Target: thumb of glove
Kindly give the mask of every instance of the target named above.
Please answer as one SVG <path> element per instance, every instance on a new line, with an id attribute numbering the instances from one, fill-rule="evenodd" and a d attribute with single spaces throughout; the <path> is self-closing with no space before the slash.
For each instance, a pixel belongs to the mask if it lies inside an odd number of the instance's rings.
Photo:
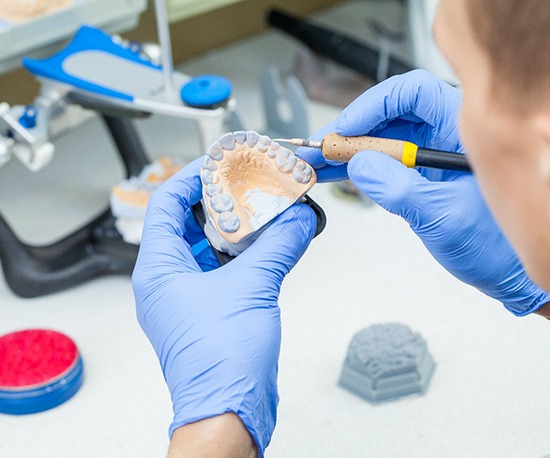
<path id="1" fill-rule="evenodd" d="M 280 284 L 288 272 L 294 267 L 305 251 L 313 237 L 316 227 L 316 217 L 314 211 L 305 204 L 294 204 L 276 218 L 247 249 L 228 265 L 245 272 L 246 275 L 258 275 L 271 283 Z"/>
<path id="2" fill-rule="evenodd" d="M 419 187 L 430 183 L 415 170 L 408 168 L 399 162 L 385 154 L 371 150 L 358 153 L 352 158 L 348 165 L 348 175 L 357 188 L 379 205 L 388 211 L 404 218 L 411 226 L 415 226 L 422 210 L 421 201 L 416 195 Z"/>

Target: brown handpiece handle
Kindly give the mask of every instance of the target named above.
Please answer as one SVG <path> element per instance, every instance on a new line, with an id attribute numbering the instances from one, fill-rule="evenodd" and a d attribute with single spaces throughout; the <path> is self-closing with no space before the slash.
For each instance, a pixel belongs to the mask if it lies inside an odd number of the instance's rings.
<path id="1" fill-rule="evenodd" d="M 323 156 L 327 159 L 343 162 L 348 162 L 357 152 L 365 150 L 374 150 L 382 152 L 401 162 L 402 160 L 405 141 L 364 136 L 356 137 L 346 137 L 333 133 L 329 133 L 323 138 L 322 151 Z"/>

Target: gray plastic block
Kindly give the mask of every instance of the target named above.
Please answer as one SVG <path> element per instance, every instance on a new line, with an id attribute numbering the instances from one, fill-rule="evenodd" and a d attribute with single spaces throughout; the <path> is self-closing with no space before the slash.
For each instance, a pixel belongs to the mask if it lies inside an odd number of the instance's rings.
<path id="1" fill-rule="evenodd" d="M 342 387 L 373 403 L 396 399 L 408 395 L 425 393 L 435 367 L 435 364 L 421 335 L 413 332 L 406 326 L 398 323 L 389 323 L 370 326 L 355 334 L 350 344 L 338 384 Z"/>

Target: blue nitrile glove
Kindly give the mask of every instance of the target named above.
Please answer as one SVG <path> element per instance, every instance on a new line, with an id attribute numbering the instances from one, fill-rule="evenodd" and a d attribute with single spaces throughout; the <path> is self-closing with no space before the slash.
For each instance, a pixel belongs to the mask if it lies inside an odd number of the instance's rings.
<path id="1" fill-rule="evenodd" d="M 507 309 L 520 316 L 531 313 L 550 301 L 550 296 L 530 280 L 515 253 L 491 215 L 480 193 L 476 179 L 472 174 L 431 169 L 410 169 L 386 155 L 378 152 L 368 151 L 355 155 L 346 167 L 349 177 L 360 190 L 385 209 L 404 218 L 438 262 L 457 278 L 502 302 Z M 329 128 L 344 136 L 369 135 L 406 140 L 427 148 L 459 152 L 463 151 L 457 125 L 461 99 L 461 92 L 424 71 L 414 71 L 404 75 L 393 77 L 367 91 L 345 109 Z M 326 163 L 318 150 L 299 151 L 302 157 L 324 172 L 326 176 L 338 176 L 338 168 Z"/>
<path id="2" fill-rule="evenodd" d="M 190 208 L 201 199 L 201 184 L 199 176 L 200 159 L 190 164 L 160 187 L 152 196 L 148 208 L 139 255 L 132 279 L 139 322 L 157 354 L 172 398 L 174 417 L 170 432 L 187 423 L 229 412 L 236 413 L 250 432 L 262 455 L 270 440 L 276 422 L 278 360 L 280 345 L 280 311 L 277 303 L 282 280 L 303 254 L 312 238 L 316 227 L 316 218 L 311 208 L 304 204 L 295 204 L 275 219 L 251 246 L 235 259 L 222 267 L 204 272 L 192 254 L 192 246 L 205 237 L 190 214 Z M 201 257 L 210 270 L 214 262 L 209 247 Z"/>

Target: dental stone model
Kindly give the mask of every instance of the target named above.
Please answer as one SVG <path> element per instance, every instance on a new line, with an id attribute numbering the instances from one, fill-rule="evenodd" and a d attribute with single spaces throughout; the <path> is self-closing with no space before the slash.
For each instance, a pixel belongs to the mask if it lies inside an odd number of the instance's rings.
<path id="1" fill-rule="evenodd" d="M 373 403 L 389 400 L 412 394 L 425 392 L 431 378 L 435 365 L 424 340 L 418 333 L 413 333 L 407 326 L 396 323 L 372 325 L 360 331 L 352 338 L 338 384 L 343 387 Z"/>
<path id="2" fill-rule="evenodd" d="M 17 22 L 23 21 L 35 16 L 41 15 L 54 10 L 63 8 L 73 4 L 75 0 L 0 0 L 0 18 L 10 21 Z"/>
<path id="3" fill-rule="evenodd" d="M 122 236 L 126 243 L 140 244 L 147 205 L 151 195 L 161 184 L 180 170 L 185 164 L 181 159 L 162 156 L 143 169 L 139 175 L 121 181 L 111 189 L 110 200 L 111 211 L 115 219 L 115 226 Z"/>
<path id="4" fill-rule="evenodd" d="M 245 250 L 261 232 L 264 227 L 278 215 L 305 195 L 308 190 L 316 183 L 316 175 L 310 165 L 295 156 L 293 152 L 283 147 L 269 138 L 252 131 L 238 131 L 224 135 L 211 145 L 206 154 L 201 170 L 201 178 L 203 189 L 202 205 L 206 217 L 205 234 L 214 248 L 235 256 Z"/>

